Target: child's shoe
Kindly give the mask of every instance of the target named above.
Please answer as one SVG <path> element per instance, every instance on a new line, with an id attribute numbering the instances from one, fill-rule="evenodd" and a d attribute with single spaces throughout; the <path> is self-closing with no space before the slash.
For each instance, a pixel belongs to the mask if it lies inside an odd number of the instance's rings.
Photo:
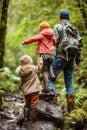
<path id="1" fill-rule="evenodd" d="M 44 86 L 44 91 L 48 92 L 52 90 L 48 85 L 46 86 Z"/>

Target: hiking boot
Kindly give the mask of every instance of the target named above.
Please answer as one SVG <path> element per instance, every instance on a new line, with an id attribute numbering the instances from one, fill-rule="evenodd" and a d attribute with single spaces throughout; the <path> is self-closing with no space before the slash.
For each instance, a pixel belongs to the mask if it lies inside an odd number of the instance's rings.
<path id="1" fill-rule="evenodd" d="M 37 108 L 30 108 L 30 114 L 29 119 L 31 122 L 35 122 L 37 119 Z"/>
<path id="2" fill-rule="evenodd" d="M 24 106 L 24 120 L 25 122 L 28 121 L 30 112 L 30 107 L 26 106 Z"/>
<path id="3" fill-rule="evenodd" d="M 74 110 L 74 103 L 75 105 L 74 100 L 75 96 L 72 94 L 66 94 L 67 102 L 67 108 L 68 112 L 72 112 L 70 111 Z"/>

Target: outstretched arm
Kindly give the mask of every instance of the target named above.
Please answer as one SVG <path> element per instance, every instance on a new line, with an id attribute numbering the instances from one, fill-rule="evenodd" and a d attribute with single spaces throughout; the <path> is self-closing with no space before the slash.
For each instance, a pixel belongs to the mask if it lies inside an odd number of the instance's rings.
<path id="1" fill-rule="evenodd" d="M 24 41 L 23 42 L 22 44 L 25 45 L 26 44 L 30 44 L 34 42 L 37 42 L 38 40 L 38 42 L 42 40 L 43 36 L 44 35 L 39 34 L 35 36 Z"/>

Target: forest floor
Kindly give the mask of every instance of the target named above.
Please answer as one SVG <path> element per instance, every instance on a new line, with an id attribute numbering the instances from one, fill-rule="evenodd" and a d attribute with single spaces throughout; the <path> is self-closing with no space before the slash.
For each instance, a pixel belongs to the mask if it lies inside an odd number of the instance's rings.
<path id="1" fill-rule="evenodd" d="M 0 130 L 54 130 L 55 128 L 55 124 L 52 122 L 44 120 L 38 120 L 32 124 L 33 123 L 29 123 L 28 126 L 21 126 L 21 127 L 17 125 L 17 123 L 21 116 L 22 117 L 23 117 L 23 113 L 24 101 L 23 96 L 19 94 L 11 94 L 13 95 L 9 94 L 10 95 L 6 94 L 4 99 L 3 102 L 0 112 Z"/>
<path id="2" fill-rule="evenodd" d="M 0 130 L 61 130 L 61 129 L 56 127 L 54 123 L 54 122 L 46 120 L 42 120 L 44 119 L 40 120 L 38 119 L 37 121 L 32 124 L 33 123 L 29 123 L 28 126 L 23 126 L 21 127 L 17 125 L 17 123 L 21 116 L 22 118 L 23 116 L 23 112 L 24 102 L 23 95 L 17 94 L 7 94 L 3 100 L 3 102 L 0 112 Z M 83 130 L 87 130 L 87 125 L 85 125 L 84 128 L 80 129 Z M 66 129 L 69 130 L 71 129 Z M 73 128 L 72 130 L 74 130 Z"/>

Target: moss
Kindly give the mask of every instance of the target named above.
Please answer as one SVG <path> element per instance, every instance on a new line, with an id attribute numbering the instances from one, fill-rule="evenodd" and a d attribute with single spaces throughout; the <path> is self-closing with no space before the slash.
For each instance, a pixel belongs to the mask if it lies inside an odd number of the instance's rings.
<path id="1" fill-rule="evenodd" d="M 87 120 L 87 116 L 86 112 L 82 109 L 79 108 L 74 110 L 66 117 L 65 122 L 67 125 L 71 126 L 75 125 L 74 126 L 78 124 L 83 125 L 85 120 Z"/>
<path id="2" fill-rule="evenodd" d="M 2 90 L 0 90 L 0 108 L 1 110 L 2 103 L 2 99 L 4 91 Z"/>
<path id="3" fill-rule="evenodd" d="M 83 103 L 82 108 L 83 110 L 87 112 L 87 100 Z"/>

